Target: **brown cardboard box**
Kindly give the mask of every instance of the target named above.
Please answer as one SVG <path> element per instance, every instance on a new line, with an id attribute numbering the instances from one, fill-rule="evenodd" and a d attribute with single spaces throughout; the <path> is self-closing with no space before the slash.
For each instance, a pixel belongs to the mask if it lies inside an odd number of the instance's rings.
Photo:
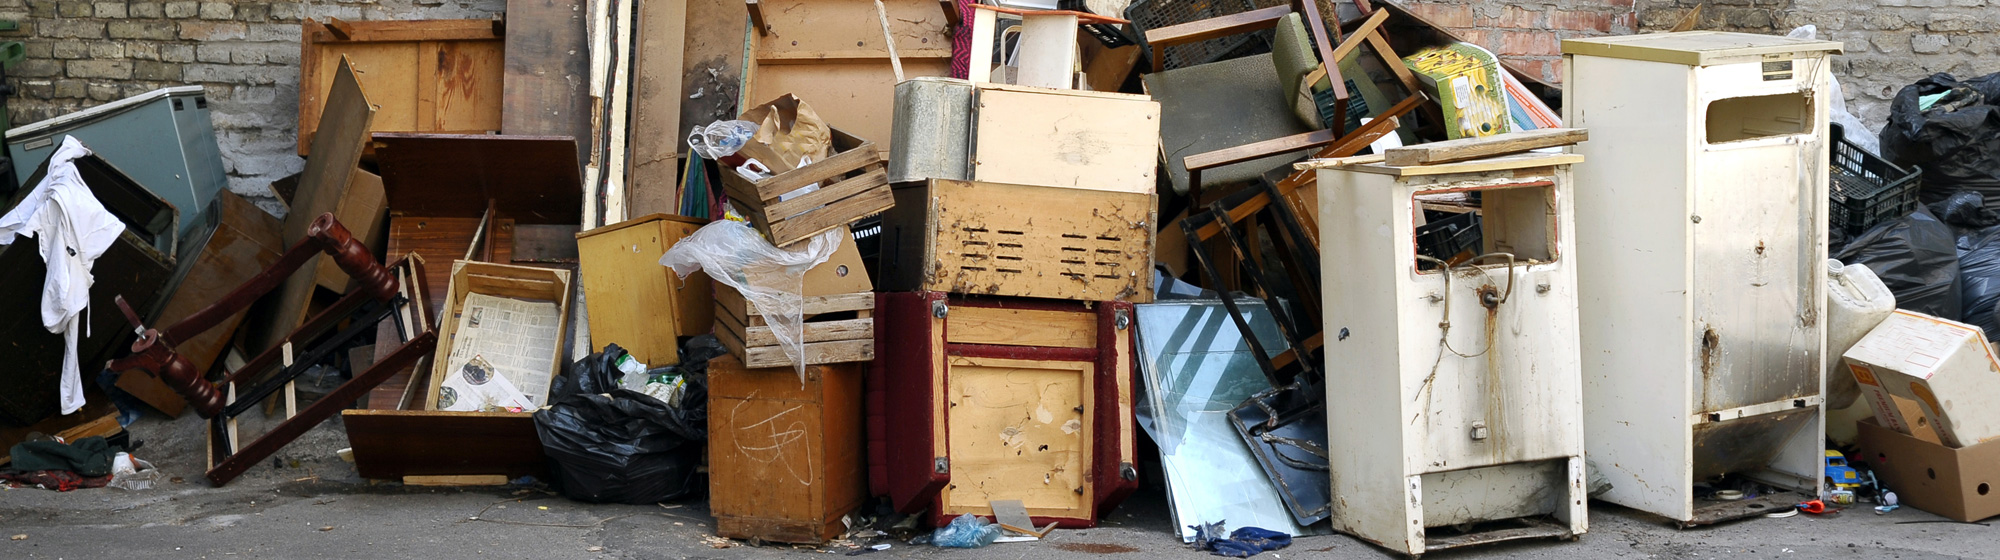
<path id="1" fill-rule="evenodd" d="M 1994 492 L 2000 483 L 2000 440 L 1954 449 L 1899 433 L 1882 426 L 1873 418 L 1859 423 L 1860 458 L 1871 465 L 1882 485 L 1897 494 L 1901 503 L 1954 520 L 1971 522 L 2000 514 L 2000 492 Z"/>

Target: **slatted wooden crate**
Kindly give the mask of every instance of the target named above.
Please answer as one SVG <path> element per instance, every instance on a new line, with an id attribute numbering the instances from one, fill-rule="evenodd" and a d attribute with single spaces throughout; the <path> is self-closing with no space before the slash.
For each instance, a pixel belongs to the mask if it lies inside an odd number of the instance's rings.
<path id="1" fill-rule="evenodd" d="M 849 362 L 866 362 L 874 359 L 874 295 L 867 292 L 806 297 L 803 303 L 805 354 L 807 365 Z M 727 348 L 750 368 L 789 367 L 795 365 L 785 354 L 762 310 L 733 289 L 718 283 L 716 287 L 716 336 Z"/>
<path id="2" fill-rule="evenodd" d="M 831 128 L 834 156 L 758 181 L 752 181 L 732 172 L 722 173 L 725 193 L 775 245 L 782 247 L 888 209 L 894 205 L 887 178 L 886 162 L 877 151 L 874 143 Z M 819 185 L 818 190 L 781 201 L 781 196 L 815 183 Z"/>

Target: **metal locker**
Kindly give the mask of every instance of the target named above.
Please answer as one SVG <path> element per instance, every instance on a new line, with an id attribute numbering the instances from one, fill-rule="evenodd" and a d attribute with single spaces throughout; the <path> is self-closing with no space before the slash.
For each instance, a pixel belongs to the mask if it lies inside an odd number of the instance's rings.
<path id="1" fill-rule="evenodd" d="M 1782 510 L 1818 494 L 1822 476 L 1825 304 L 1823 288 L 1828 206 L 1827 113 L 1828 54 L 1841 53 L 1841 43 L 1733 33 L 1689 32 L 1565 41 L 1565 123 L 1590 129 L 1591 140 L 1575 149 L 1591 162 L 1578 168 L 1577 214 L 1586 438 L 1593 477 L 1611 485 L 1599 498 L 1694 525 Z M 1754 500 L 1716 500 L 1717 491 L 1746 483 L 1800 492 L 1752 493 Z"/>
<path id="2" fill-rule="evenodd" d="M 1587 530 L 1576 303 L 1578 284 L 1571 210 L 1571 165 L 1584 159 L 1574 154 L 1529 152 L 1466 162 L 1402 167 L 1374 163 L 1320 169 L 1321 236 L 1323 261 L 1339 271 L 1324 276 L 1328 424 L 1333 528 L 1410 555 L 1471 544 L 1535 537 L 1573 538 Z M 1478 213 L 1477 225 L 1440 236 L 1435 226 L 1468 213 Z"/>

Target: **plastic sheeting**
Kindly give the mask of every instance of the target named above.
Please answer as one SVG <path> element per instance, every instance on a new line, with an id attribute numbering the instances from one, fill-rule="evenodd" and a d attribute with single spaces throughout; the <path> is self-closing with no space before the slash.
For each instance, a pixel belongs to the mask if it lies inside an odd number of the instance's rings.
<path id="1" fill-rule="evenodd" d="M 800 250 L 781 249 L 773 245 L 747 223 L 725 220 L 708 224 L 674 245 L 660 259 L 660 264 L 670 267 L 683 279 L 698 270 L 707 272 L 712 279 L 735 289 L 760 311 L 770 324 L 774 336 L 785 353 L 793 362 L 802 381 L 805 375 L 804 343 L 802 335 L 803 277 L 812 267 L 827 261 L 844 240 L 846 228 L 835 228 L 792 246 Z"/>
<path id="2" fill-rule="evenodd" d="M 1315 534 L 1296 524 L 1277 491 L 1225 414 L 1253 395 L 1271 388 L 1240 332 L 1218 300 L 1195 300 L 1136 305 L 1141 374 L 1146 392 L 1141 400 L 1141 425 L 1159 446 L 1175 523 L 1183 542 L 1193 542 L 1195 531 L 1190 525 L 1226 521 L 1231 525 L 1264 527 L 1293 535 Z M 1280 353 L 1288 348 L 1271 313 L 1261 301 L 1241 298 L 1237 304 L 1267 352 Z"/>

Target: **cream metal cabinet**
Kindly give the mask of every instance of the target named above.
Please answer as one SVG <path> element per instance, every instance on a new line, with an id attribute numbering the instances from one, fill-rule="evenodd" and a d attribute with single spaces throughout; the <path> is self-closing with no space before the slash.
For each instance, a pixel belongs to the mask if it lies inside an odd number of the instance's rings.
<path id="1" fill-rule="evenodd" d="M 1571 166 L 1583 157 L 1531 152 L 1468 162 L 1406 167 L 1372 164 L 1320 169 L 1322 236 L 1322 262 L 1337 264 L 1338 273 L 1325 275 L 1327 398 L 1334 529 L 1412 556 L 1462 545 L 1534 537 L 1573 538 L 1587 529 L 1576 302 L 1578 285 L 1572 219 Z M 1427 211 L 1435 218 L 1445 212 L 1480 212 L 1482 239 L 1450 260 L 1449 270 L 1419 256 L 1414 228 Z"/>
<path id="2" fill-rule="evenodd" d="M 1840 52 L 1841 43 L 1733 33 L 1689 32 L 1565 41 L 1565 125 L 1590 129 L 1591 140 L 1574 150 L 1590 159 L 1577 167 L 1577 224 L 1586 440 L 1594 479 L 1611 484 L 1600 499 L 1671 518 L 1685 527 L 1784 509 L 1817 495 L 1822 477 L 1825 299 L 1823 288 L 1828 205 L 1827 114 L 1828 54 Z M 1714 501 L 1712 491 L 1749 482 L 1792 490 L 1739 501 Z"/>

